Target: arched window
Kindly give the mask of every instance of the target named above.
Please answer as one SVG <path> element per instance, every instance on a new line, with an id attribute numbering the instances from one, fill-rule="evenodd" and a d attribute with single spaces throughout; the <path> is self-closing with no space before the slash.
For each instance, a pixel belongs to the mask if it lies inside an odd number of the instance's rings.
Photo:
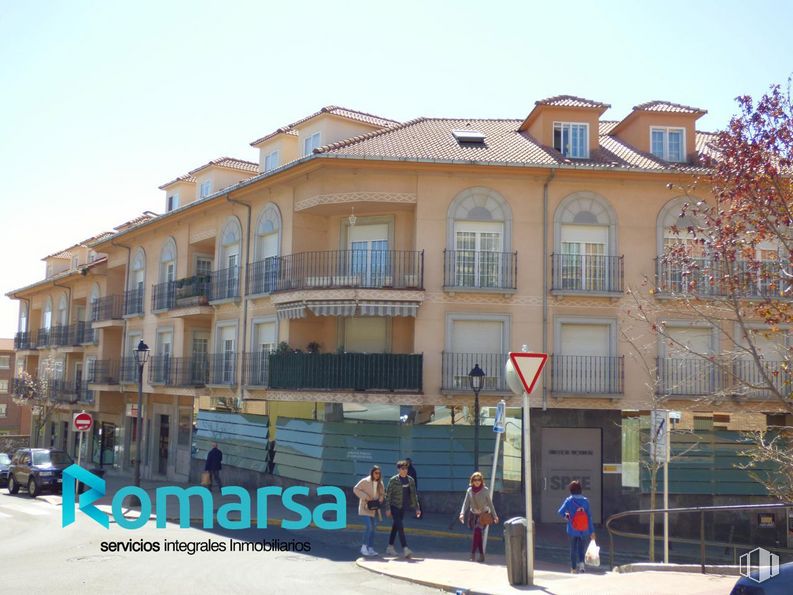
<path id="1" fill-rule="evenodd" d="M 689 209 L 683 214 L 684 204 L 695 205 L 700 199 L 685 196 L 673 199 L 666 204 L 659 214 L 657 222 L 657 253 L 659 257 L 664 255 L 668 247 L 679 244 L 686 244 L 690 249 L 690 256 L 695 257 L 704 256 L 704 249 L 700 243 L 696 241 L 696 236 L 692 230 L 702 226 L 702 221 Z"/>
<path id="2" fill-rule="evenodd" d="M 99 286 L 95 283 L 92 287 L 89 299 L 89 310 L 90 320 L 94 321 L 99 319 L 99 300 L 101 295 Z"/>
<path id="3" fill-rule="evenodd" d="M 49 330 L 52 325 L 52 308 L 53 310 L 52 302 L 52 298 L 48 297 L 44 305 L 42 316 L 42 326 L 41 328 Z"/>
<path id="4" fill-rule="evenodd" d="M 145 281 L 145 266 L 146 262 L 145 253 L 142 248 L 138 248 L 134 256 L 131 261 L 129 280 L 129 285 L 128 289 L 133 290 L 137 289 L 142 291 Z"/>
<path id="5" fill-rule="evenodd" d="M 512 212 L 508 203 L 500 194 L 491 189 L 483 187 L 473 187 L 460 192 L 450 204 L 447 216 L 447 246 L 444 284 L 448 286 L 478 288 L 497 288 L 514 287 L 513 268 L 507 257 L 511 249 Z"/>
<path id="6" fill-rule="evenodd" d="M 176 265 L 177 253 L 176 244 L 173 238 L 169 238 L 164 245 L 161 252 L 160 263 L 160 283 L 174 281 L 176 276 Z"/>
<path id="7" fill-rule="evenodd" d="M 240 260 L 241 227 L 237 217 L 231 217 L 227 222 L 223 229 L 221 236 L 220 250 L 221 268 L 231 269 L 239 266 Z"/>
<path id="8" fill-rule="evenodd" d="M 65 327 L 68 323 L 68 302 L 66 296 L 62 295 L 59 301 L 57 315 L 57 324 Z"/>
<path id="9" fill-rule="evenodd" d="M 281 237 L 281 216 L 278 207 L 272 203 L 268 203 L 264 208 L 257 222 L 254 241 L 254 262 L 251 266 L 250 283 L 250 293 L 255 294 L 271 293 L 277 282 L 279 270 L 279 261 Z"/>

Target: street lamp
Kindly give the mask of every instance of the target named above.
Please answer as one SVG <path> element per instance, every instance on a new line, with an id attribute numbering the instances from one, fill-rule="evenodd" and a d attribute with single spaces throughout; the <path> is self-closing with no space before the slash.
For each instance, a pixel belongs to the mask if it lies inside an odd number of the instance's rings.
<path id="1" fill-rule="evenodd" d="M 133 351 L 136 364 L 138 368 L 138 397 L 136 427 L 136 454 L 134 474 L 134 478 L 135 486 L 139 487 L 141 475 L 140 470 L 141 459 L 142 413 L 143 372 L 143 368 L 149 357 L 149 347 L 141 340 L 138 345 L 136 350 Z"/>
<path id="2" fill-rule="evenodd" d="M 479 398 L 479 394 L 483 386 L 483 377 L 487 374 L 480 367 L 477 362 L 474 367 L 469 373 L 470 386 L 474 393 L 475 397 L 474 410 L 475 408 L 474 441 L 474 471 L 478 471 L 479 459 L 479 419 L 480 415 Z"/>

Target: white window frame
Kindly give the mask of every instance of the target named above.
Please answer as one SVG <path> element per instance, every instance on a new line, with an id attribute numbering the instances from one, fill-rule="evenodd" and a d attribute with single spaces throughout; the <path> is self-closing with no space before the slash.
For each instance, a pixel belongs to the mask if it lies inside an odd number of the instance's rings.
<path id="1" fill-rule="evenodd" d="M 273 170 L 279 167 L 280 163 L 280 157 L 279 150 L 274 150 L 265 156 L 264 163 L 264 172 L 268 172 Z"/>
<path id="2" fill-rule="evenodd" d="M 258 352 L 260 347 L 257 342 L 256 327 L 260 324 L 265 324 L 274 323 L 275 327 L 275 337 L 274 348 L 277 348 L 279 341 L 279 332 L 280 332 L 278 316 L 270 315 L 265 316 L 259 316 L 252 319 L 250 329 L 251 330 L 250 345 L 251 353 Z"/>
<path id="3" fill-rule="evenodd" d="M 204 198 L 212 194 L 212 180 L 208 179 L 203 181 L 200 185 L 199 192 L 199 197 Z"/>
<path id="4" fill-rule="evenodd" d="M 0 369 L 10 369 L 10 356 L 8 355 L 0 355 Z"/>
<path id="5" fill-rule="evenodd" d="M 567 158 L 576 159 L 585 159 L 589 158 L 589 124 L 584 122 L 553 121 L 552 138 L 552 142 L 554 147 Z M 571 143 L 571 150 L 569 154 L 565 154 L 564 147 L 559 148 L 555 146 L 555 135 L 557 126 L 559 126 L 562 131 L 562 137 L 564 133 L 564 128 L 569 128 L 568 132 L 572 141 L 572 126 L 580 126 L 584 127 L 584 154 L 582 155 L 573 154 L 573 146 Z"/>
<path id="6" fill-rule="evenodd" d="M 655 156 L 666 161 L 678 163 L 682 163 L 686 162 L 686 131 L 684 127 L 676 127 L 650 126 L 650 152 Z M 680 159 L 671 159 L 669 153 L 669 131 L 682 132 L 681 151 Z M 663 146 L 662 155 L 659 155 L 653 151 L 653 132 L 663 132 Z"/>
<path id="7" fill-rule="evenodd" d="M 304 139 L 303 150 L 303 156 L 307 156 L 311 155 L 314 149 L 320 146 L 320 141 L 321 137 L 320 132 L 315 132 Z"/>

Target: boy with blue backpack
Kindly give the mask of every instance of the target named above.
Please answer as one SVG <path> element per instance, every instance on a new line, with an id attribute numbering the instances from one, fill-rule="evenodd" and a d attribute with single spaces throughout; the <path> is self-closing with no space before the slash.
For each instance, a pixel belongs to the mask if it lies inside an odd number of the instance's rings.
<path id="1" fill-rule="evenodd" d="M 567 520 L 567 533 L 570 539 L 571 570 L 573 574 L 586 571 L 584 563 L 587 539 L 595 539 L 588 498 L 581 495 L 582 490 L 580 482 L 576 480 L 570 483 L 568 487 L 570 494 L 562 504 L 558 511 L 559 516 Z"/>

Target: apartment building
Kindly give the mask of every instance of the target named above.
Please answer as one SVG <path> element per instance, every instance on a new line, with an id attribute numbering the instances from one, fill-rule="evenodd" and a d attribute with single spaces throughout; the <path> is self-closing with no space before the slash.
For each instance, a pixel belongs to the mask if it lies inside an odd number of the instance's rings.
<path id="1" fill-rule="evenodd" d="M 552 520 L 568 478 L 585 476 L 598 520 L 639 490 L 638 444 L 625 439 L 625 420 L 651 408 L 655 392 L 620 331 L 628 326 L 626 287 L 641 288 L 646 277 L 680 281 L 680 271 L 665 269 L 657 259 L 669 242 L 688 240 L 679 210 L 686 198 L 667 187 L 706 172 L 700 163 L 712 135 L 695 129 L 704 110 L 659 100 L 640 104 L 620 120 L 602 119 L 610 105 L 568 95 L 541 100 L 515 120 L 420 118 L 403 123 L 332 105 L 252 141 L 259 163 L 224 156 L 163 184 L 164 214 L 149 214 L 48 258 L 46 280 L 8 294 L 21 302 L 16 352 L 19 369 L 42 373 L 44 362 L 53 359 L 65 404 L 45 439 L 66 447 L 74 439 L 67 422 L 74 409 L 94 410 L 98 423 L 85 449 L 95 463 L 130 469 L 136 456 L 137 371 L 131 354 L 142 339 L 152 350 L 144 381 L 143 476 L 188 479 L 191 453 L 193 412 L 198 406 L 247 412 L 311 420 L 447 425 L 472 423 L 469 372 L 477 363 L 485 372 L 481 397 L 486 425 L 498 400 L 506 400 L 519 460 L 520 400 L 507 389 L 503 371 L 508 352 L 525 346 L 552 354 L 540 388 L 532 395 L 533 473 L 539 520 Z M 713 390 L 708 374 L 652 339 L 647 329 L 635 329 L 648 343 L 649 358 L 659 358 L 665 406 L 683 412 L 683 424 L 742 429 L 763 427 L 777 406 L 763 400 L 727 402 L 716 417 L 696 398 Z M 719 350 L 714 332 L 682 316 L 678 323 L 681 340 Z"/>
<path id="2" fill-rule="evenodd" d="M 28 435 L 30 431 L 30 416 L 28 410 L 15 404 L 13 400 L 13 383 L 15 364 L 14 339 L 0 339 L 0 435 Z"/>

